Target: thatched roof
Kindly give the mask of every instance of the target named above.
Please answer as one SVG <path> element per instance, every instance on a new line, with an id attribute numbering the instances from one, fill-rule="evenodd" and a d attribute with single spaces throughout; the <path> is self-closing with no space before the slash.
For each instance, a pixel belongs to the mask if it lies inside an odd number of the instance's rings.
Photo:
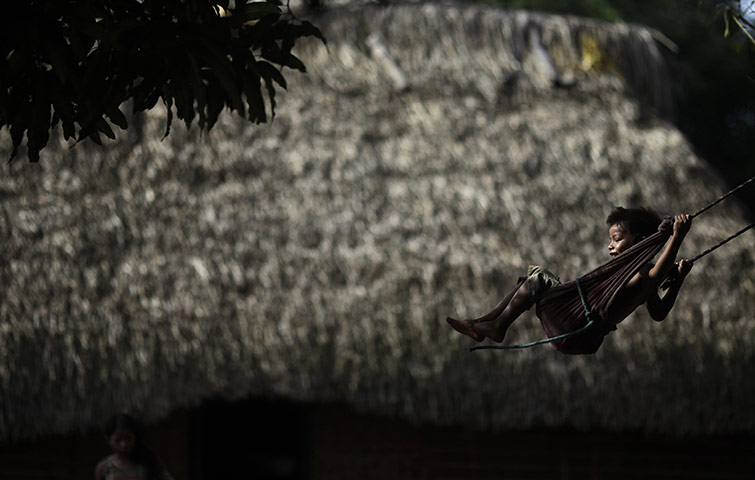
<path id="1" fill-rule="evenodd" d="M 646 204 L 666 213 L 695 210 L 726 188 L 675 127 L 648 113 L 661 108 L 668 83 L 653 32 L 637 27 L 487 8 L 428 5 L 334 11 L 315 20 L 328 38 L 327 48 L 314 41 L 297 50 L 311 73 L 291 78 L 271 126 L 249 126 L 228 115 L 209 136 L 177 128 L 161 142 L 164 120 L 158 113 L 143 118 L 142 131 L 102 148 L 87 144 L 51 146 L 38 166 L 17 161 L 2 168 L 0 226 L 0 440 L 90 428 L 117 409 L 129 409 L 149 420 L 210 397 L 277 396 L 316 402 L 341 401 L 366 411 L 428 422 L 497 429 L 554 426 L 689 433 L 753 431 L 754 425 L 755 259 L 752 236 L 743 237 L 699 262 L 692 272 L 668 321 L 656 325 L 641 311 L 620 325 L 594 357 L 567 357 L 549 347 L 513 352 L 466 352 L 470 342 L 448 329 L 445 315 L 468 316 L 486 312 L 531 262 L 546 265 L 564 278 L 573 277 L 605 260 L 605 216 L 613 205 Z M 726 202 L 696 221 L 682 252 L 690 256 L 745 223 L 744 212 L 735 202 Z M 542 330 L 531 314 L 511 327 L 511 343 L 542 337 Z M 390 62 L 405 76 L 408 89 L 397 83 Z M 371 34 L 383 47 L 382 54 L 365 43 Z M 3 136 L 1 157 L 11 144 Z"/>

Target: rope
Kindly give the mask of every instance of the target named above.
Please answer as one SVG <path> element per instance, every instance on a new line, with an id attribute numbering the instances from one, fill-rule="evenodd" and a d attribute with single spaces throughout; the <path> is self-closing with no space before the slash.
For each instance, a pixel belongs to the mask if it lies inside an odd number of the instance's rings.
<path id="1" fill-rule="evenodd" d="M 560 335 L 522 344 L 502 345 L 478 345 L 469 347 L 469 351 L 488 349 L 497 349 L 502 350 L 527 348 L 538 345 L 549 343 L 583 332 L 594 323 L 590 319 L 586 325 L 576 330 Z"/>
<path id="2" fill-rule="evenodd" d="M 594 323 L 591 317 L 593 313 L 590 309 L 588 305 L 584 294 L 581 287 L 581 277 L 576 277 L 575 282 L 581 302 L 585 311 L 585 315 L 589 322 L 590 323 Z"/>
<path id="3" fill-rule="evenodd" d="M 728 197 L 748 184 L 755 180 L 755 175 L 738 186 L 731 190 L 693 214 L 690 216 L 693 218 L 703 213 Z"/>
<path id="4" fill-rule="evenodd" d="M 714 245 L 696 256 L 689 261 L 693 263 L 727 243 L 752 228 L 755 224 L 755 223 L 747 226 L 715 245 Z M 754 176 L 744 182 L 712 202 L 695 213 L 691 215 L 691 218 L 700 215 L 754 180 L 755 176 Z M 661 284 L 661 289 L 665 290 L 670 288 L 671 282 L 676 278 L 678 274 L 675 270 L 671 270 Z"/>
<path id="5" fill-rule="evenodd" d="M 689 261 L 693 263 L 708 254 L 732 240 L 755 226 L 755 223 L 753 223 L 741 229 L 741 230 L 730 236 L 726 239 L 711 247 L 696 256 Z"/>

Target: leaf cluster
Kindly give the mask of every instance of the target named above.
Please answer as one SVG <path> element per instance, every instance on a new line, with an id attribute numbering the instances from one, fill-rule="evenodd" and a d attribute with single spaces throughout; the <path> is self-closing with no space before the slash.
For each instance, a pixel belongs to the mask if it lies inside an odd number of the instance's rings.
<path id="1" fill-rule="evenodd" d="M 755 26 L 747 19 L 746 12 L 752 13 L 753 7 L 751 2 L 745 11 L 740 0 L 734 0 L 715 2 L 705 2 L 705 0 L 700 0 L 700 6 L 701 10 L 704 6 L 711 7 L 706 3 L 712 3 L 715 11 L 715 16 L 721 15 L 724 21 L 724 37 L 730 37 L 732 26 L 740 32 L 746 37 L 753 46 L 755 46 L 755 39 L 750 32 Z"/>
<path id="2" fill-rule="evenodd" d="M 51 129 L 60 124 L 65 139 L 102 141 L 101 136 L 115 138 L 113 125 L 125 129 L 129 125 L 121 106 L 130 99 L 135 113 L 153 108 L 160 100 L 168 109 L 167 136 L 174 114 L 189 127 L 195 120 L 201 129 L 210 130 L 225 107 L 252 122 L 261 123 L 274 116 L 276 88 L 286 88 L 283 66 L 305 72 L 305 66 L 292 52 L 296 40 L 306 36 L 314 36 L 325 41 L 320 31 L 310 23 L 295 18 L 289 8 L 278 0 L 259 2 L 236 1 L 232 11 L 227 0 L 27 0 L 19 2 L 0 17 L 0 128 L 9 128 L 13 144 L 12 161 L 25 135 L 29 159 L 38 162 L 40 152 L 48 142 Z"/>

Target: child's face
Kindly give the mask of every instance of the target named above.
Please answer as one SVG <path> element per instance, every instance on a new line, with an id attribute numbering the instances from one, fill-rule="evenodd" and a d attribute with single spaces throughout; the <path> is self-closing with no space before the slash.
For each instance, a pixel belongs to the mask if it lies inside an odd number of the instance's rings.
<path id="1" fill-rule="evenodd" d="M 128 456 L 133 451 L 135 440 L 134 434 L 127 430 L 116 430 L 106 439 L 113 452 L 121 455 Z"/>
<path id="2" fill-rule="evenodd" d="M 618 223 L 610 226 L 609 229 L 609 238 L 610 242 L 608 246 L 609 255 L 613 257 L 618 255 L 633 245 L 634 241 L 633 237 L 623 224 L 624 223 Z"/>

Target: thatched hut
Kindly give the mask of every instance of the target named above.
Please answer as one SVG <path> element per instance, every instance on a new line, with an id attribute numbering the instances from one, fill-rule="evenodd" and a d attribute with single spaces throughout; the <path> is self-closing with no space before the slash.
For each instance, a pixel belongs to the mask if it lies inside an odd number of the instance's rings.
<path id="1" fill-rule="evenodd" d="M 329 41 L 327 47 L 314 40 L 297 48 L 310 73 L 289 76 L 289 91 L 278 98 L 277 116 L 269 126 L 249 126 L 227 115 L 209 135 L 178 128 L 163 140 L 164 116 L 158 112 L 142 117 L 140 126 L 110 146 L 52 144 L 38 166 L 17 161 L 2 168 L 0 226 L 0 440 L 11 442 L 39 436 L 92 430 L 115 410 L 131 410 L 150 422 L 211 399 L 276 398 L 312 404 L 343 405 L 358 412 L 425 425 L 451 425 L 475 432 L 563 428 L 581 431 L 657 433 L 670 436 L 754 434 L 755 259 L 752 236 L 742 238 L 698 262 L 669 320 L 655 325 L 642 310 L 620 325 L 594 356 L 567 357 L 548 347 L 506 353 L 468 352 L 469 341 L 448 329 L 445 315 L 472 316 L 488 310 L 531 262 L 544 264 L 568 279 L 605 261 L 605 216 L 613 205 L 646 204 L 664 213 L 693 211 L 727 188 L 672 124 L 671 85 L 658 34 L 643 27 L 483 7 L 428 4 L 331 10 L 314 19 Z M 682 252 L 691 256 L 745 223 L 746 211 L 733 200 L 698 218 Z M 542 330 L 532 314 L 510 329 L 510 343 L 541 338 Z"/>

